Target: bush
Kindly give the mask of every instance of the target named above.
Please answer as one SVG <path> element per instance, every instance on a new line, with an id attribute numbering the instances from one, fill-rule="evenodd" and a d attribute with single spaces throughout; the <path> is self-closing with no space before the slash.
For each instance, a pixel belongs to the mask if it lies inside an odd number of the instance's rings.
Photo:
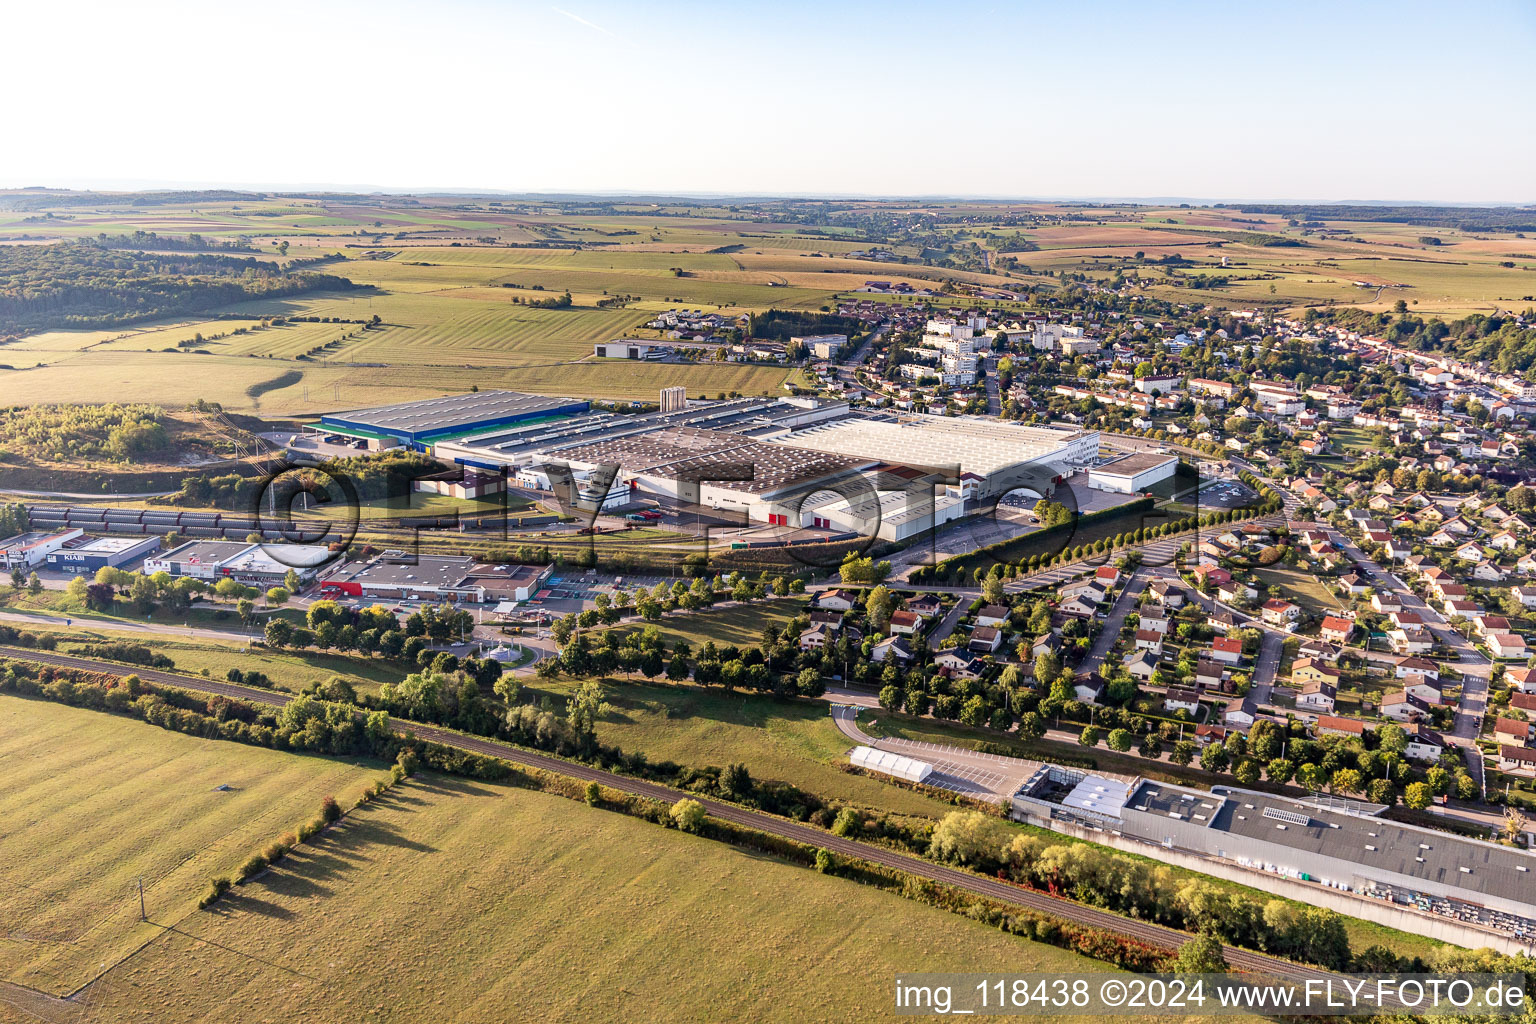
<path id="1" fill-rule="evenodd" d="M 836 869 L 836 860 L 833 854 L 825 848 L 818 848 L 816 853 L 814 866 L 816 871 L 823 874 L 833 873 Z"/>
<path id="2" fill-rule="evenodd" d="M 699 801 L 684 797 L 673 804 L 669 813 L 671 819 L 679 829 L 692 833 L 698 833 L 703 826 L 707 815 L 704 807 Z"/>
<path id="3" fill-rule="evenodd" d="M 229 878 L 219 877 L 210 880 L 209 888 L 198 904 L 199 909 L 206 909 L 218 900 L 222 895 L 228 891 L 232 884 Z"/>
<path id="4" fill-rule="evenodd" d="M 342 811 L 334 796 L 327 795 L 322 801 L 321 815 L 325 823 L 333 823 L 340 819 L 342 815 Z"/>
<path id="5" fill-rule="evenodd" d="M 592 807 L 599 807 L 602 797 L 602 787 L 595 781 L 589 781 L 584 790 L 584 799 L 587 804 Z"/>
<path id="6" fill-rule="evenodd" d="M 269 866 L 269 859 L 262 854 L 252 854 L 240 867 L 237 872 L 238 879 L 243 882 L 258 874 Z"/>

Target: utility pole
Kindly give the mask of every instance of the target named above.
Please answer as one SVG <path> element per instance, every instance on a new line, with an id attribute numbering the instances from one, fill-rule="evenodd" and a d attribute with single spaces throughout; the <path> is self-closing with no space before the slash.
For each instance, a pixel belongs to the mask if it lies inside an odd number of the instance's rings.
<path id="1" fill-rule="evenodd" d="M 141 906 L 141 921 L 147 921 L 147 913 L 145 908 L 145 904 L 142 880 L 142 876 L 138 877 L 138 893 Z"/>

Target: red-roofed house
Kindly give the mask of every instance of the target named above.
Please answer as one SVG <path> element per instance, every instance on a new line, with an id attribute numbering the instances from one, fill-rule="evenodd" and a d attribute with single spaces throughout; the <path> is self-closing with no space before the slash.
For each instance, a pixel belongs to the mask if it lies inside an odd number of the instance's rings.
<path id="1" fill-rule="evenodd" d="M 1241 641 L 1224 637 L 1219 637 L 1213 640 L 1210 656 L 1213 660 L 1227 664 L 1235 665 L 1241 662 L 1243 654 L 1243 646 Z"/>
<path id="2" fill-rule="evenodd" d="M 1324 618 L 1320 630 L 1321 636 L 1325 639 L 1340 643 L 1347 643 L 1355 631 L 1355 624 L 1352 620 L 1342 617 L 1329 615 Z"/>
<path id="3" fill-rule="evenodd" d="M 1317 717 L 1315 725 L 1317 734 L 1324 735 L 1363 736 L 1366 727 L 1362 722 L 1346 718 L 1325 715 Z"/>

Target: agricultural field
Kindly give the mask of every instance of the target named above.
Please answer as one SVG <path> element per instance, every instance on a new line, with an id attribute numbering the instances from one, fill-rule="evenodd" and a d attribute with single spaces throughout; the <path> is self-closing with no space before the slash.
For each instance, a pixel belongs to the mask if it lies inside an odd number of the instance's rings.
<path id="1" fill-rule="evenodd" d="M 0 796 L 0 865 L 4 930 L 0 942 L 0 978 L 57 994 L 70 993 L 110 966 L 193 915 L 210 876 L 232 870 L 256 849 L 315 814 L 324 795 L 349 797 L 382 774 L 381 766 L 365 762 L 304 756 L 191 737 L 104 713 L 7 695 L 0 697 L 0 759 L 7 765 L 7 784 Z M 140 923 L 137 885 L 142 880 L 149 924 Z"/>
<path id="2" fill-rule="evenodd" d="M 427 397 L 476 386 L 621 399 L 650 399 L 663 385 L 682 384 L 698 394 L 779 394 L 798 377 L 785 367 L 696 362 L 639 365 L 591 358 L 592 343 L 625 336 L 655 337 L 642 325 L 658 311 L 680 307 L 736 314 L 772 308 L 820 310 L 874 278 L 907 282 L 918 288 L 1060 286 L 1044 273 L 1139 281 L 1147 294 L 1174 301 L 1286 309 L 1345 304 L 1385 310 L 1401 299 L 1415 312 L 1449 315 L 1527 307 L 1536 288 L 1536 245 L 1505 233 L 1343 220 L 1295 224 L 1280 216 L 1223 209 L 962 203 L 918 207 L 942 217 L 1019 216 L 1023 226 L 984 230 L 953 222 L 934 231 L 964 257 L 924 263 L 933 243 L 877 242 L 844 225 L 808 229 L 771 219 L 775 208 L 675 207 L 649 217 L 650 206 L 619 203 L 587 210 L 537 201 L 258 197 L 134 207 L 103 193 L 99 205 L 70 205 L 44 221 L 37 212 L 0 211 L 0 230 L 59 240 L 143 231 L 237 241 L 262 260 L 325 257 L 318 269 L 366 287 L 239 302 L 206 314 L 108 329 L 40 331 L 0 343 L 1 388 L 14 403 L 89 401 L 105 393 L 131 392 L 136 399 L 176 406 L 202 397 L 237 412 L 292 416 Z M 873 244 L 893 250 L 905 263 L 848 258 Z M 568 292 L 571 309 L 540 309 L 528 304 Z M 291 317 L 326 317 L 347 323 L 295 323 Z"/>
<path id="3" fill-rule="evenodd" d="M 105 975 L 85 996 L 94 1022 L 165 1020 L 295 1020 L 348 1022 L 505 1021 L 513 1005 L 517 1019 L 598 1021 L 833 1020 L 884 1020 L 891 979 L 898 971 L 1086 971 L 1103 965 L 880 892 L 554 796 L 497 785 L 428 776 L 403 785 L 227 898 L 216 913 L 192 913 Z"/>

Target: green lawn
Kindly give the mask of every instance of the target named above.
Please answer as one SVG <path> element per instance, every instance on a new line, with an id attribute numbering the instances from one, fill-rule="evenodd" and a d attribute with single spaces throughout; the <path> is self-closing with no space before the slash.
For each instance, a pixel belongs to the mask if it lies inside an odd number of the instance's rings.
<path id="1" fill-rule="evenodd" d="M 319 651 L 246 647 L 243 637 L 226 640 L 201 637 L 181 637 L 112 628 L 112 622 L 102 622 L 98 629 L 77 621 L 73 628 L 16 622 L 18 628 L 59 636 L 61 653 L 71 653 L 78 644 L 117 642 L 149 646 L 173 660 L 176 671 L 222 679 L 231 667 L 266 673 L 275 688 L 298 691 L 307 684 L 340 675 L 348 679 L 358 690 L 371 692 L 386 682 L 399 682 L 415 667 L 378 658 L 325 653 Z"/>
<path id="2" fill-rule="evenodd" d="M 732 693 L 690 684 L 625 683 L 622 679 L 605 681 L 606 699 L 615 709 L 600 720 L 597 731 L 600 741 L 647 753 L 651 760 L 672 760 L 683 764 L 723 766 L 735 762 L 745 763 L 755 778 L 787 781 L 829 799 L 847 800 L 867 807 L 938 817 L 952 809 L 947 803 L 864 776 L 841 770 L 853 743 L 837 730 L 824 702 L 803 700 L 778 700 L 762 694 Z M 530 689 L 537 695 L 548 694 L 560 709 L 577 684 L 563 679 L 551 682 L 538 679 Z"/>
<path id="3" fill-rule="evenodd" d="M 95 974 L 100 964 L 114 962 L 192 914 L 210 876 L 232 870 L 259 847 L 315 815 L 325 794 L 347 801 L 382 772 L 379 765 L 287 753 L 191 737 L 99 712 L 6 695 L 0 697 L 0 762 L 6 766 L 6 784 L 0 794 L 0 886 L 4 893 L 4 937 L 0 937 L 0 977 L 58 994 L 73 991 Z M 140 924 L 137 884 L 142 879 L 151 925 Z"/>
<path id="4" fill-rule="evenodd" d="M 1342 606 L 1339 600 L 1333 595 L 1315 578 L 1305 573 L 1283 568 L 1270 567 L 1254 570 L 1255 574 L 1264 584 L 1279 587 L 1282 598 L 1301 606 L 1305 613 L 1320 617 L 1338 611 Z"/>
<path id="5" fill-rule="evenodd" d="M 807 599 L 802 596 L 790 596 L 722 607 L 714 607 L 691 613 L 673 613 L 654 623 L 635 620 L 612 628 L 625 634 L 653 624 L 670 648 L 679 638 L 689 643 L 695 652 L 705 640 L 712 640 L 718 645 L 732 644 L 741 647 L 761 645 L 763 630 L 770 625 L 780 626 L 804 609 Z"/>
<path id="6" fill-rule="evenodd" d="M 92 989 L 92 1019 L 103 1023 L 144 1019 L 356 1022 L 487 1021 L 865 1021 L 887 1018 L 893 976 L 906 971 L 1093 971 L 1103 965 L 871 889 L 560 798 L 496 785 L 427 777 L 401 787 L 221 904 L 217 913 L 193 913 Z"/>
<path id="7" fill-rule="evenodd" d="M 241 620 L 234 604 L 207 600 L 194 603 L 184 611 L 173 612 L 157 607 L 148 615 L 137 614 L 127 600 L 118 600 L 112 611 L 96 611 L 87 608 L 84 602 L 72 599 L 64 591 L 46 590 L 37 595 L 11 591 L 0 594 L 0 604 L 20 612 L 33 611 L 102 623 L 109 628 L 112 623 L 137 622 L 155 622 L 228 632 L 234 638 L 259 636 L 267 621 L 274 618 L 283 619 L 296 626 L 306 625 L 306 614 L 302 609 L 289 607 L 269 608 L 259 600 L 250 625 Z"/>

